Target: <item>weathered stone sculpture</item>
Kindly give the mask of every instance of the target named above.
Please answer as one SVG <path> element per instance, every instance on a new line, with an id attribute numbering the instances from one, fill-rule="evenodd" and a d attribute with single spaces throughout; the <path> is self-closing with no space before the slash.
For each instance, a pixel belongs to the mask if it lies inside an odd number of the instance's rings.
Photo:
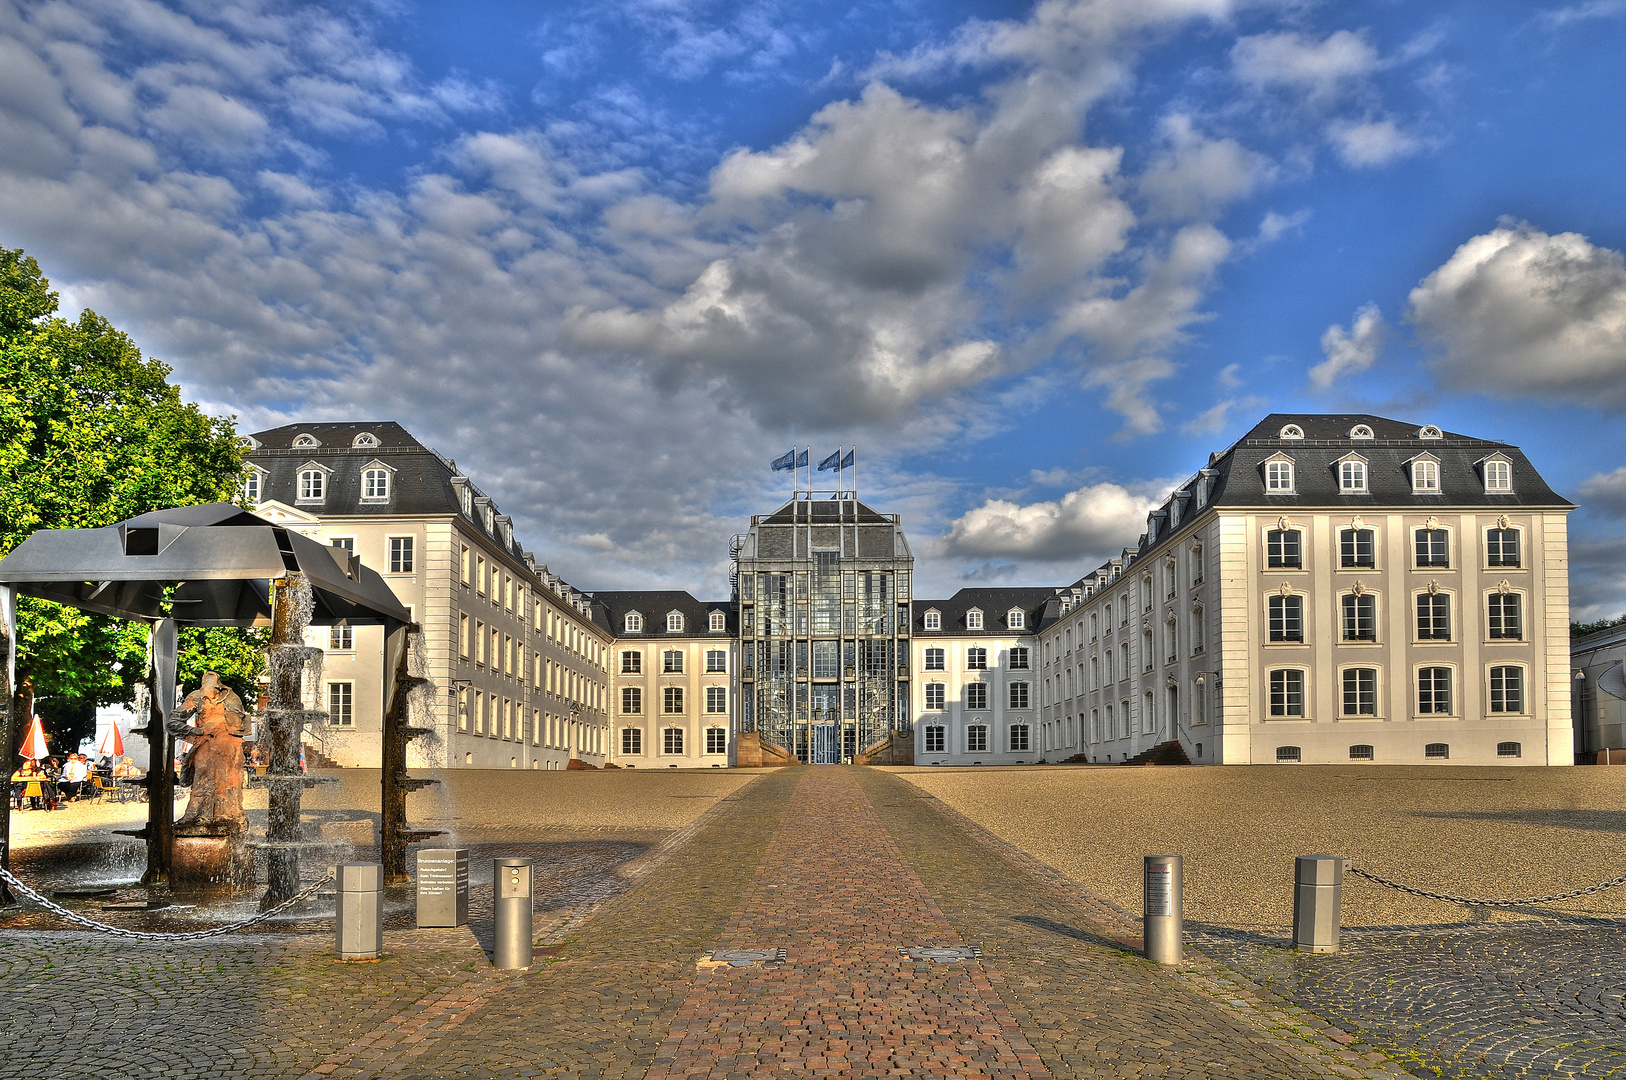
<path id="1" fill-rule="evenodd" d="M 201 688 L 188 695 L 181 706 L 170 715 L 166 726 L 173 737 L 191 744 L 181 768 L 181 783 L 190 787 L 190 799 L 183 817 L 174 824 L 175 844 L 170 882 L 177 889 L 236 887 L 252 883 L 252 863 L 243 844 L 247 826 L 242 804 L 245 775 L 243 740 L 248 731 L 247 717 L 239 695 L 221 684 L 217 672 L 205 673 Z"/>

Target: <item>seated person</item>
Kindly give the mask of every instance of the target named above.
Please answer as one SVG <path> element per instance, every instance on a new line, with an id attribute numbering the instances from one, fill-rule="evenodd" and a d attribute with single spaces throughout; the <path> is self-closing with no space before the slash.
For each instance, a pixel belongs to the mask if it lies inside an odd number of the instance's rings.
<path id="1" fill-rule="evenodd" d="M 77 801 L 84 792 L 84 787 L 89 780 L 90 772 L 88 764 L 82 754 L 74 753 L 69 755 L 61 774 L 60 789 L 67 802 Z"/>
<path id="2" fill-rule="evenodd" d="M 12 776 L 13 787 L 12 792 L 15 799 L 15 808 L 22 811 L 24 797 L 28 798 L 31 809 L 40 810 L 43 804 L 45 809 L 54 809 L 55 787 L 46 771 L 34 760 L 28 759 Z M 36 794 L 30 794 L 29 790 L 32 785 Z"/>

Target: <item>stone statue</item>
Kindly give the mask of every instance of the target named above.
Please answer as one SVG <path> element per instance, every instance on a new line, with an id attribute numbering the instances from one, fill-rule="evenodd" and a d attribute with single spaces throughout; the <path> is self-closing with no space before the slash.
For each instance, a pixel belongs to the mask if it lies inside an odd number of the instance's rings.
<path id="1" fill-rule="evenodd" d="M 189 694 L 168 719 L 166 727 L 173 737 L 186 740 L 191 745 L 181 766 L 181 784 L 190 786 L 190 798 L 184 815 L 174 824 L 176 837 L 240 837 L 247 829 L 242 803 L 245 775 L 243 740 L 248 730 L 248 720 L 239 695 L 220 683 L 219 674 L 209 671 L 203 675 L 201 688 Z"/>

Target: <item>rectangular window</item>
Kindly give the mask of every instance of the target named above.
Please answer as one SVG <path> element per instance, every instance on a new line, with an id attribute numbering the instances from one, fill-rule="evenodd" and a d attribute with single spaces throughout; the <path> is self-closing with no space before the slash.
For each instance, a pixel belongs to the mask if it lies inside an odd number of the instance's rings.
<path id="1" fill-rule="evenodd" d="M 924 729 L 924 748 L 926 753 L 945 753 L 945 728 L 941 726 L 929 726 Z"/>
<path id="2" fill-rule="evenodd" d="M 1521 566 L 1520 539 L 1519 530 L 1511 529 L 1492 529 L 1487 531 L 1487 565 L 1494 567 L 1507 567 L 1516 568 Z"/>
<path id="3" fill-rule="evenodd" d="M 972 752 L 986 752 L 988 747 L 987 735 L 989 730 L 983 725 L 973 725 L 967 729 L 967 751 Z"/>
<path id="4" fill-rule="evenodd" d="M 1340 565 L 1344 568 L 1371 568 L 1375 566 L 1375 558 L 1374 531 L 1367 529 L 1347 529 L 1340 532 Z"/>
<path id="5" fill-rule="evenodd" d="M 684 712 L 684 689 L 680 687 L 664 687 L 663 692 L 663 711 L 667 714 L 680 714 Z"/>
<path id="6" fill-rule="evenodd" d="M 470 705 L 470 690 L 464 689 L 459 693 L 458 704 L 457 726 L 459 731 L 467 731 L 469 727 Z"/>
<path id="7" fill-rule="evenodd" d="M 1376 641 L 1375 596 L 1366 593 L 1356 594 L 1351 593 L 1341 596 L 1342 626 L 1342 638 L 1346 641 Z"/>
<path id="8" fill-rule="evenodd" d="M 973 682 L 965 684 L 965 698 L 967 710 L 986 710 L 988 706 L 987 683 Z"/>
<path id="9" fill-rule="evenodd" d="M 707 650 L 706 655 L 706 673 L 711 674 L 721 674 L 727 672 L 726 651 L 722 650 Z"/>
<path id="10" fill-rule="evenodd" d="M 1010 727 L 1009 749 L 1014 752 L 1028 751 L 1030 747 L 1030 730 L 1028 725 L 1018 724 Z"/>
<path id="11" fill-rule="evenodd" d="M 706 687 L 706 713 L 711 714 L 722 714 L 727 712 L 727 697 L 728 691 L 726 687 L 718 686 Z"/>
<path id="12" fill-rule="evenodd" d="M 621 710 L 623 714 L 642 714 L 642 689 L 635 687 L 623 687 L 622 692 L 622 703 Z"/>
<path id="13" fill-rule="evenodd" d="M 987 649 L 980 647 L 967 648 L 967 670 L 987 670 Z"/>
<path id="14" fill-rule="evenodd" d="M 1497 745 L 1497 757 L 1504 757 L 1517 758 L 1521 756 L 1522 748 L 1520 742 L 1499 742 Z"/>
<path id="15" fill-rule="evenodd" d="M 353 682 L 331 682 L 329 686 L 329 721 L 332 726 L 349 727 L 353 726 Z"/>
<path id="16" fill-rule="evenodd" d="M 1524 713 L 1523 668 L 1516 666 L 1495 666 L 1490 669 L 1490 712 L 1495 713 Z"/>
<path id="17" fill-rule="evenodd" d="M 834 641 L 813 641 L 812 649 L 813 677 L 821 679 L 836 678 L 839 672 L 839 643 Z"/>
<path id="18" fill-rule="evenodd" d="M 1493 594 L 1489 596 L 1489 635 L 1490 639 L 1515 640 L 1522 640 L 1521 596 L 1515 593 Z"/>
<path id="19" fill-rule="evenodd" d="M 684 670 L 684 653 L 679 650 L 665 650 L 663 654 L 663 674 L 682 674 Z"/>
<path id="20" fill-rule="evenodd" d="M 1376 690 L 1377 670 L 1370 668 L 1350 668 L 1343 671 L 1343 692 L 1342 711 L 1345 716 L 1376 716 Z"/>
<path id="21" fill-rule="evenodd" d="M 389 542 L 389 561 L 391 573 L 413 573 L 415 563 L 414 556 L 415 538 L 410 537 L 390 537 Z"/>
<path id="22" fill-rule="evenodd" d="M 945 683 L 925 683 L 924 692 L 924 707 L 929 710 L 941 710 L 945 708 L 946 692 Z"/>
<path id="23" fill-rule="evenodd" d="M 1424 460 L 1420 460 L 1412 462 L 1412 474 L 1414 493 L 1436 493 L 1440 492 L 1439 467 L 1437 462 Z"/>
<path id="24" fill-rule="evenodd" d="M 727 753 L 727 732 L 725 728 L 706 728 L 706 755 L 718 755 Z"/>
<path id="25" fill-rule="evenodd" d="M 1344 493 L 1363 493 L 1367 490 L 1366 475 L 1366 463 L 1361 461 L 1347 460 L 1341 463 L 1340 472 L 1340 490 Z"/>
<path id="26" fill-rule="evenodd" d="M 1017 646 L 1010 649 L 1008 653 L 1010 670 L 1029 670 L 1030 662 L 1030 651 L 1028 647 Z"/>
<path id="27" fill-rule="evenodd" d="M 1418 593 L 1416 600 L 1417 622 L 1417 639 L 1422 640 L 1451 640 L 1450 614 L 1450 597 L 1446 594 Z"/>
<path id="28" fill-rule="evenodd" d="M 1029 684 L 1025 682 L 1018 682 L 1009 684 L 1009 709 L 1029 709 Z"/>
<path id="29" fill-rule="evenodd" d="M 475 565 L 475 589 L 481 595 L 486 595 L 487 591 L 486 563 L 483 557 L 476 556 Z"/>
<path id="30" fill-rule="evenodd" d="M 1270 671 L 1270 715 L 1281 717 L 1304 717 L 1304 674 L 1302 670 L 1294 669 L 1279 669 Z"/>
<path id="31" fill-rule="evenodd" d="M 1268 601 L 1269 617 L 1269 642 L 1300 642 L 1304 641 L 1303 630 L 1303 598 L 1295 595 L 1283 596 L 1271 596 Z"/>
<path id="32" fill-rule="evenodd" d="M 621 652 L 621 674 L 641 674 L 641 652 L 632 650 Z"/>
<path id="33" fill-rule="evenodd" d="M 471 584 L 471 554 L 470 549 L 466 546 L 461 546 L 460 569 L 462 583 L 466 585 Z"/>
<path id="34" fill-rule="evenodd" d="M 334 626 L 330 628 L 330 634 L 329 651 L 350 651 L 354 649 L 354 632 L 352 627 L 347 626 Z"/>
<path id="35" fill-rule="evenodd" d="M 1266 485 L 1267 493 L 1293 493 L 1293 466 L 1291 462 L 1279 461 L 1266 462 Z"/>
<path id="36" fill-rule="evenodd" d="M 245 480 L 244 491 L 245 501 L 255 505 L 260 501 L 261 483 L 261 474 L 258 470 L 250 469 Z"/>
<path id="37" fill-rule="evenodd" d="M 1425 758 L 1440 759 L 1449 759 L 1449 748 L 1448 744 L 1442 743 L 1430 743 L 1425 745 Z"/>
<path id="38" fill-rule="evenodd" d="M 923 670 L 930 671 L 946 671 L 945 659 L 946 655 L 945 649 L 934 647 L 924 650 L 924 665 Z"/>
<path id="39" fill-rule="evenodd" d="M 1447 530 L 1435 529 L 1419 529 L 1415 535 L 1415 565 L 1420 568 L 1443 568 L 1449 566 L 1449 534 Z"/>
<path id="40" fill-rule="evenodd" d="M 1447 667 L 1426 667 L 1418 669 L 1418 713 L 1423 714 L 1435 714 L 1448 715 L 1452 713 L 1452 670 Z"/>
<path id="41" fill-rule="evenodd" d="M 1512 491 L 1510 462 L 1493 460 L 1484 463 L 1484 473 L 1485 489 L 1487 493 L 1506 493 Z"/>
<path id="42" fill-rule="evenodd" d="M 663 733 L 664 754 L 669 755 L 682 755 L 684 751 L 684 731 L 679 728 L 666 728 Z"/>
<path id="43" fill-rule="evenodd" d="M 298 501 L 322 501 L 324 497 L 325 483 L 325 474 L 319 470 L 312 470 L 300 471 L 299 476 Z"/>
<path id="44" fill-rule="evenodd" d="M 483 621 L 475 620 L 475 633 L 477 654 L 475 658 L 477 663 L 484 664 L 487 658 L 486 636 Z"/>
<path id="45" fill-rule="evenodd" d="M 1375 756 L 1373 746 L 1369 744 L 1356 744 L 1349 747 L 1349 758 L 1352 760 L 1374 760 Z"/>
<path id="46" fill-rule="evenodd" d="M 1284 568 L 1301 569 L 1302 565 L 1301 532 L 1297 530 L 1268 530 L 1267 535 L 1267 567 L 1273 569 Z"/>
<path id="47" fill-rule="evenodd" d="M 642 732 L 640 728 L 623 728 L 622 733 L 622 755 L 642 755 Z"/>

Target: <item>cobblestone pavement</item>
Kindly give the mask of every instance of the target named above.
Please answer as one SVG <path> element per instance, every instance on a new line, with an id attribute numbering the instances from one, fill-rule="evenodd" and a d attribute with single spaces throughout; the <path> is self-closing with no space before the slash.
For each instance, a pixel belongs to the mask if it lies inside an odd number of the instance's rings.
<path id="1" fill-rule="evenodd" d="M 1193 935 L 1205 951 L 1261 987 L 1325 1017 L 1410 1064 L 1418 1075 L 1457 1077 L 1605 1077 L 1626 1075 L 1626 976 L 1619 961 L 1626 949 L 1626 926 L 1614 920 L 1543 920 L 1464 927 L 1345 932 L 1338 954 L 1310 955 L 1289 951 L 1288 942 L 1213 928 Z"/>
<path id="2" fill-rule="evenodd" d="M 1254 934 L 1206 929 L 1188 964 L 1175 971 L 1135 956 L 1137 925 L 1123 910 L 883 770 L 827 767 L 759 773 L 674 830 L 573 835 L 505 826 L 481 836 L 478 843 L 569 847 L 575 860 L 550 877 L 538 907 L 538 963 L 526 973 L 496 973 L 481 945 L 490 924 L 455 930 L 390 930 L 380 962 L 338 963 L 326 933 L 264 933 L 183 945 L 131 945 L 77 932 L 0 930 L 0 1002 L 10 1029 L 0 1043 L 0 1077 L 199 1080 L 218 1077 L 589 1078 L 878 1077 L 1326 1077 L 1611 1075 L 1623 1062 L 1621 975 L 1605 963 L 1626 944 L 1621 926 L 1536 923 L 1351 935 L 1348 951 L 1329 958 L 1293 955 Z M 900 946 L 979 946 L 983 956 L 949 964 L 906 958 Z M 738 967 L 709 960 L 712 949 L 786 950 Z M 589 850 L 614 853 L 615 872 L 588 872 Z"/>

